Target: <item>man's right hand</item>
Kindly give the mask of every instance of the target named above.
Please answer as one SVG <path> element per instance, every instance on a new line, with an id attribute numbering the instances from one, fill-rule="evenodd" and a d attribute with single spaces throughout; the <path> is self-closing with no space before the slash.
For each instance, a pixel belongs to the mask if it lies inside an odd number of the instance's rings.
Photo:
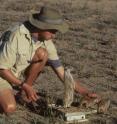
<path id="1" fill-rule="evenodd" d="M 38 97 L 35 90 L 34 91 L 33 87 L 25 83 L 22 85 L 22 88 L 25 92 L 27 96 L 30 101 L 35 101 L 39 98 Z"/>

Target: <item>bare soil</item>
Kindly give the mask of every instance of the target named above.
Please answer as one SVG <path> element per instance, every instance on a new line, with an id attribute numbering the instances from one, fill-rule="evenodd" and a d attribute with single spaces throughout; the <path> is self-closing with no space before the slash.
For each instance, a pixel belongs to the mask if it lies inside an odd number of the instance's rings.
<path id="1" fill-rule="evenodd" d="M 111 101 L 111 105 L 109 110 L 107 114 L 103 115 L 92 115 L 90 118 L 89 124 L 117 124 L 117 64 L 117 0 L 0 0 L 1 5 L 0 8 L 0 34 L 10 26 L 11 26 L 18 22 L 22 22 L 27 19 L 31 12 L 38 11 L 40 10 L 40 7 L 46 5 L 57 9 L 62 12 L 63 15 L 70 26 L 69 31 L 63 35 L 58 33 L 54 41 L 58 51 L 58 53 L 62 62 L 65 67 L 68 67 L 73 69 L 72 73 L 75 78 L 80 80 L 83 86 L 85 86 L 91 90 L 100 94 L 105 98 L 109 98 Z M 36 81 L 35 86 L 37 90 L 43 89 L 54 96 L 62 96 L 63 90 L 64 90 L 63 86 L 61 82 L 50 67 L 45 67 L 44 71 L 39 77 Z M 5 117 L 4 114 L 0 114 L 0 124 L 4 124 L 8 123 L 15 124 L 41 124 L 39 121 L 39 115 L 32 112 L 24 106 L 18 104 L 16 112 L 10 117 Z M 54 121 L 49 124 L 55 124 Z"/>

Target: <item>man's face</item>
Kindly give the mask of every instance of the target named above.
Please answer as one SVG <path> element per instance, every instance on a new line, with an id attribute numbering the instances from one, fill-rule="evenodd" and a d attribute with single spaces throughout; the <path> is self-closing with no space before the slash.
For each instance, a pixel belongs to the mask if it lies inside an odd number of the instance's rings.
<path id="1" fill-rule="evenodd" d="M 37 39 L 40 40 L 49 40 L 54 38 L 57 31 L 58 30 L 54 30 L 50 29 L 52 30 L 48 29 L 50 30 L 41 30 L 37 33 L 36 34 Z"/>

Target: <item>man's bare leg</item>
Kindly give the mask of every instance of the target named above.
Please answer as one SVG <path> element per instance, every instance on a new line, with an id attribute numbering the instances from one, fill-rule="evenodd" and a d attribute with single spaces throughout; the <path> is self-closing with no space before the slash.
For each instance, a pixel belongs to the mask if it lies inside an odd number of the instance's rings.
<path id="1" fill-rule="evenodd" d="M 25 73 L 26 77 L 25 82 L 30 85 L 32 86 L 34 81 L 35 81 L 40 72 L 42 71 L 46 63 L 48 58 L 47 55 L 47 51 L 46 50 L 42 48 L 38 48 L 36 51 L 34 56 L 33 57 L 32 62 L 28 68 L 27 68 Z"/>
<path id="2" fill-rule="evenodd" d="M 8 115 L 12 113 L 16 110 L 16 103 L 13 93 L 14 92 L 10 89 L 6 89 L 4 90 L 0 90 L 0 105 L 3 110 L 4 111 L 6 115 Z"/>

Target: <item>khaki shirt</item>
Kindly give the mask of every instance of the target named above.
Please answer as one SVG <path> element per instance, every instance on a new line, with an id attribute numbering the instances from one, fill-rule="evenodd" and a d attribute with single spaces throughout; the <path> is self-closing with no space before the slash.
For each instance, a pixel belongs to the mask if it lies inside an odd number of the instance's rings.
<path id="1" fill-rule="evenodd" d="M 53 60 L 57 60 L 58 58 L 57 51 L 52 41 L 50 40 L 42 42 L 40 41 L 34 42 L 32 38 L 31 37 L 30 33 L 25 27 L 23 24 L 20 24 L 16 26 L 14 27 L 16 28 L 10 29 L 9 28 L 5 38 L 1 38 L 1 43 L 2 43 L 0 47 L 0 68 L 3 69 L 10 69 L 15 75 L 17 78 L 20 74 L 22 70 L 23 71 L 30 63 L 27 61 L 31 61 L 32 58 L 34 54 L 36 49 L 40 47 L 45 48 L 47 50 L 48 54 L 48 59 Z M 3 40 L 5 41 L 2 41 Z"/>

